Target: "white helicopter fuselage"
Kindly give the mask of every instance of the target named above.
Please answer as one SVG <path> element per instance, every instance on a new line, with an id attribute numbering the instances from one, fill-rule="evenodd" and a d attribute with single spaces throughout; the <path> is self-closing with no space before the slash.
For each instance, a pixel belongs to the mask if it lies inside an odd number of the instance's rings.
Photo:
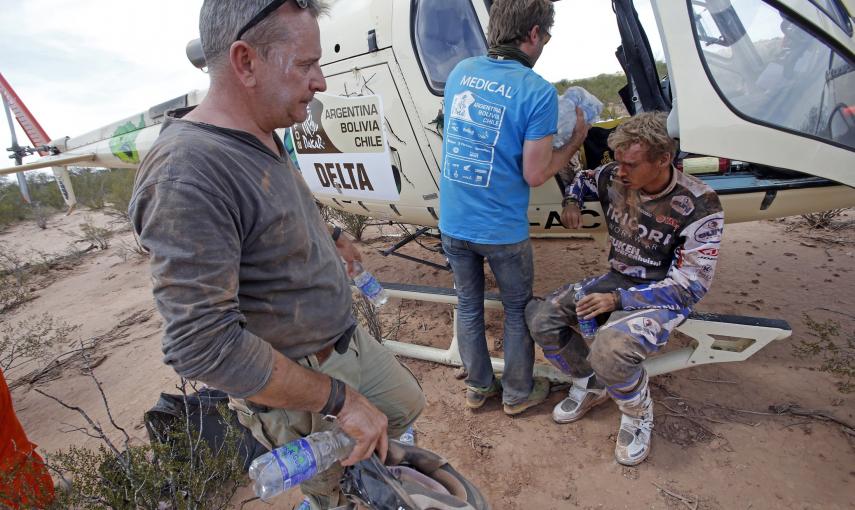
<path id="1" fill-rule="evenodd" d="M 848 14 L 837 20 L 808 0 L 785 0 L 786 12 L 759 0 L 734 6 L 730 0 L 678 1 L 650 0 L 668 70 L 667 83 L 655 76 L 644 85 L 645 62 L 625 51 L 630 111 L 652 109 L 648 101 L 664 101 L 669 113 L 669 130 L 686 152 L 750 163 L 698 175 L 720 193 L 728 223 L 855 206 L 855 43 Z M 439 213 L 439 186 L 443 165 L 443 88 L 445 76 L 458 60 L 485 49 L 490 0 L 457 0 L 448 3 L 405 0 L 348 0 L 333 3 L 330 15 L 321 19 L 323 66 L 328 95 L 347 97 L 379 96 L 380 110 L 376 115 L 382 133 L 361 133 L 371 126 L 342 119 L 335 122 L 359 144 L 379 144 L 389 164 L 367 165 L 358 179 L 346 155 L 326 154 L 327 165 L 301 165 L 301 170 L 319 202 L 345 211 L 405 223 L 436 226 Z M 60 153 L 5 172 L 55 166 L 137 167 L 156 138 L 165 113 L 173 108 L 196 105 L 205 96 L 203 91 L 192 92 L 85 135 L 51 141 Z M 562 190 L 557 180 L 532 189 L 528 214 L 532 235 L 545 236 L 603 232 L 605 227 L 598 204 L 587 204 L 581 231 L 568 231 L 560 222 Z M 615 2 L 617 11 L 630 6 L 618 23 L 626 48 L 636 27 L 630 1 Z M 788 69 L 787 56 L 795 53 L 792 42 L 775 43 L 785 23 L 798 31 L 801 56 L 791 57 L 793 69 Z M 804 128 L 797 117 L 800 103 L 814 101 L 818 127 Z M 780 59 L 763 58 L 770 44 L 785 48 Z M 807 76 L 798 73 L 824 74 L 812 89 Z M 781 88 L 770 92 L 768 82 Z"/>

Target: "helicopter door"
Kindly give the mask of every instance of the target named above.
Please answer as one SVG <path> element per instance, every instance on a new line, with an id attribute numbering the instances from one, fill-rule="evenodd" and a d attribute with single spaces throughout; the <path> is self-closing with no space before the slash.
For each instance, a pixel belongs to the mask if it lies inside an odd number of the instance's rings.
<path id="1" fill-rule="evenodd" d="M 617 21 L 622 43 L 617 49 L 616 56 L 627 77 L 627 85 L 618 92 L 631 116 L 642 111 L 667 111 L 671 109 L 671 98 L 659 80 L 656 64 L 647 35 L 640 21 L 632 0 L 613 0 L 613 6 Z"/>
<path id="2" fill-rule="evenodd" d="M 328 93 L 345 96 L 377 95 L 382 97 L 383 119 L 390 151 L 391 165 L 391 175 L 399 196 L 398 200 L 357 198 L 348 195 L 347 191 L 337 196 L 333 194 L 322 198 L 320 202 L 331 203 L 337 207 L 355 213 L 393 220 L 405 217 L 407 222 L 428 225 L 437 223 L 438 188 L 430 172 L 429 167 L 419 146 L 421 141 L 413 130 L 412 108 L 405 106 L 404 101 L 409 99 L 409 95 L 397 85 L 402 81 L 395 66 L 389 64 L 395 61 L 390 49 L 383 49 L 365 57 L 329 64 L 324 67 Z"/>
<path id="3" fill-rule="evenodd" d="M 837 1 L 692 0 L 671 1 L 651 0 L 669 67 L 670 82 L 675 98 L 669 121 L 669 130 L 680 139 L 682 149 L 690 152 L 732 158 L 796 171 L 855 186 L 855 42 L 848 16 L 832 16 L 840 6 Z"/>

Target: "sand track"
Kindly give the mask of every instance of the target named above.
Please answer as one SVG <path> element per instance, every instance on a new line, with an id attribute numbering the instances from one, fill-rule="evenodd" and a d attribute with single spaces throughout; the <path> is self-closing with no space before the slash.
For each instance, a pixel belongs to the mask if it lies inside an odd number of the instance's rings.
<path id="1" fill-rule="evenodd" d="M 638 468 L 624 468 L 614 463 L 612 451 L 620 414 L 612 404 L 602 406 L 574 425 L 556 426 L 550 419 L 551 407 L 563 397 L 555 392 L 547 404 L 512 419 L 505 415 L 494 401 L 475 413 L 463 406 L 463 386 L 450 367 L 404 359 L 420 380 L 427 395 L 428 407 L 416 426 L 419 443 L 442 454 L 478 484 L 496 509 L 636 508 L 764 509 L 855 509 L 855 443 L 838 425 L 799 417 L 744 413 L 733 409 L 766 413 L 772 404 L 796 403 L 805 408 L 826 410 L 850 422 L 855 421 L 855 394 L 838 393 L 833 376 L 818 370 L 820 360 L 794 357 L 792 346 L 809 334 L 802 315 L 839 321 L 844 332 L 855 331 L 855 227 L 821 234 L 832 240 L 823 242 L 793 219 L 728 225 L 716 280 L 699 311 L 784 318 L 793 326 L 793 338 L 770 345 L 745 363 L 702 366 L 653 379 L 657 418 L 651 458 Z M 146 440 L 141 415 L 156 401 L 159 392 L 173 390 L 178 378 L 161 361 L 158 315 L 154 312 L 147 262 L 119 247 L 127 232 L 114 237 L 108 250 L 88 253 L 74 268 L 54 272 L 50 281 L 35 290 L 37 298 L 4 315 L 0 321 L 10 323 L 46 313 L 78 327 L 70 340 L 100 337 L 99 352 L 104 358 L 96 371 L 106 390 L 115 417 L 138 441 Z M 536 294 L 545 294 L 564 283 L 605 268 L 603 244 L 589 240 L 535 240 Z M 13 392 L 16 410 L 31 439 L 46 453 L 74 444 L 94 447 L 96 442 L 80 434 L 59 432 L 68 424 L 81 425 L 79 417 L 23 386 Z M 387 331 L 420 344 L 446 346 L 452 330 L 449 306 L 391 300 L 382 315 Z M 52 218 L 46 231 L 22 224 L 0 234 L 0 245 L 25 257 L 36 251 L 62 253 L 86 214 L 97 224 L 106 225 L 103 215 L 82 212 Z M 450 287 L 451 274 L 375 252 L 391 244 L 388 239 L 363 246 L 367 266 L 382 280 Z M 40 385 L 43 390 L 89 410 L 95 418 L 104 421 L 96 388 L 79 370 L 67 369 L 56 379 Z M 496 353 L 501 346 L 501 313 L 488 311 L 488 340 Z M 403 252 L 440 261 L 439 257 L 413 245 Z M 272 507 L 285 508 L 300 497 L 290 493 Z M 28 370 L 6 374 L 11 380 Z"/>

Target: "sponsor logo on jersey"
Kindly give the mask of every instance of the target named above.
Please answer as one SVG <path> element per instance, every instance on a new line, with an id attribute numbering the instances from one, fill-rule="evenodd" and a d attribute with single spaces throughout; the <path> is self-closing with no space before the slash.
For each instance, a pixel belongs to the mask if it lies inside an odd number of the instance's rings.
<path id="1" fill-rule="evenodd" d="M 679 228 L 680 224 L 677 220 L 669 216 L 658 214 L 655 219 L 658 223 L 665 224 L 669 225 L 675 228 Z"/>
<path id="2" fill-rule="evenodd" d="M 616 208 L 611 202 L 607 210 L 607 217 L 612 223 L 627 227 L 632 234 L 637 234 L 640 239 L 646 239 L 655 243 L 669 244 L 672 238 L 672 234 L 667 234 L 640 223 L 638 217 L 630 212 L 643 211 L 642 209 L 634 209 L 631 211 Z"/>
<path id="3" fill-rule="evenodd" d="M 700 243 L 711 243 L 716 244 L 720 242 L 723 231 L 723 220 L 716 218 L 712 218 L 703 223 L 696 231 L 694 235 L 695 240 Z"/>
<path id="4" fill-rule="evenodd" d="M 683 195 L 679 195 L 671 198 L 671 207 L 680 214 L 684 216 L 688 216 L 694 211 L 695 207 L 693 202 L 691 198 L 687 196 Z"/>
<path id="5" fill-rule="evenodd" d="M 623 256 L 653 267 L 658 267 L 662 265 L 662 261 L 653 259 L 647 256 L 642 252 L 641 248 L 632 244 L 622 241 L 618 239 L 612 238 L 611 242 L 614 254 Z"/>
<path id="6" fill-rule="evenodd" d="M 657 335 L 660 333 L 661 329 L 660 325 L 652 319 L 647 317 L 636 317 L 628 321 L 628 327 L 632 333 L 645 337 L 652 344 L 657 344 Z"/>
<path id="7" fill-rule="evenodd" d="M 619 272 L 623 274 L 631 277 L 640 278 L 646 278 L 646 268 L 641 266 L 631 266 L 624 263 L 616 260 L 612 260 L 611 264 L 614 269 Z"/>
<path id="8" fill-rule="evenodd" d="M 709 282 L 712 280 L 714 272 L 714 267 L 710 264 L 705 264 L 700 266 L 700 271 L 699 275 L 704 281 Z"/>
<path id="9" fill-rule="evenodd" d="M 710 247 L 709 248 L 705 248 L 698 250 L 700 251 L 698 252 L 707 257 L 714 258 L 718 257 L 719 253 L 719 249 Z"/>

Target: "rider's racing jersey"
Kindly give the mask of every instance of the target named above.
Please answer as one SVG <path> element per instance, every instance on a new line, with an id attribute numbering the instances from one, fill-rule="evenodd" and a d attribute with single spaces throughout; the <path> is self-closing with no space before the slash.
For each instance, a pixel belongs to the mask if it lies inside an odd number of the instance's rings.
<path id="1" fill-rule="evenodd" d="M 713 279 L 723 231 L 724 217 L 718 196 L 708 185 L 696 178 L 672 168 L 671 182 L 660 194 L 652 195 L 627 188 L 616 176 L 618 164 L 614 161 L 591 171 L 579 171 L 567 193 L 583 207 L 585 198 L 597 199 L 601 203 L 606 219 L 610 241 L 609 261 L 612 269 L 629 277 L 638 284 L 628 289 L 620 289 L 620 308 L 625 310 L 663 308 L 677 311 L 690 309 L 706 294 Z"/>

